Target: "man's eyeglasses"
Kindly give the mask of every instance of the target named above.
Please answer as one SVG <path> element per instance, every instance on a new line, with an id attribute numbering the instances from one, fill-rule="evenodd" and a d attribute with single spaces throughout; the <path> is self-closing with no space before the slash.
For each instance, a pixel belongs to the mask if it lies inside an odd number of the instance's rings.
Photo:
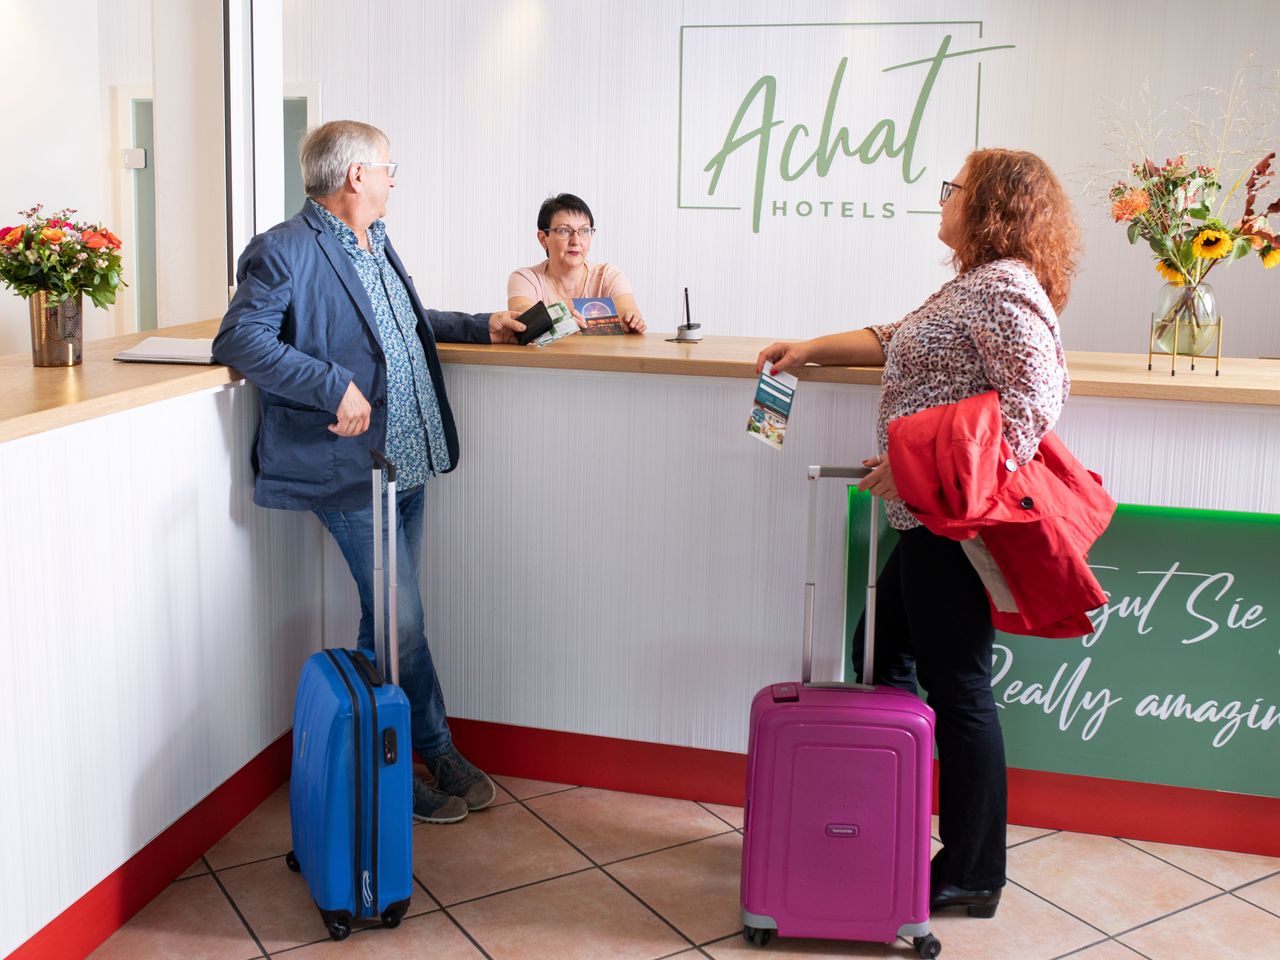
<path id="1" fill-rule="evenodd" d="M 567 226 L 557 226 L 548 230 L 547 232 L 555 235 L 563 240 L 568 240 L 576 233 L 581 239 L 586 240 L 593 236 L 596 231 L 595 227 L 583 227 L 576 230 Z"/>
<path id="2" fill-rule="evenodd" d="M 389 177 L 394 178 L 396 175 L 398 167 L 398 162 L 363 162 L 362 165 L 368 167 L 383 167 L 387 168 Z"/>
<path id="3" fill-rule="evenodd" d="M 945 203 L 955 190 L 963 189 L 962 185 L 953 182 L 943 181 L 940 193 L 940 203 Z"/>

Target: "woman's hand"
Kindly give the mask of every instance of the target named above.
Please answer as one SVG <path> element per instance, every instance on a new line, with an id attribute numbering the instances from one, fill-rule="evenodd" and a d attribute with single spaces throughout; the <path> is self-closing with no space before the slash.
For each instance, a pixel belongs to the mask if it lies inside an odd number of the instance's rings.
<path id="1" fill-rule="evenodd" d="M 808 342 L 797 343 L 777 342 L 770 345 L 760 352 L 757 359 L 756 372 L 761 373 L 766 363 L 772 363 L 773 372 L 780 372 L 789 368 L 801 366 L 808 362 L 809 358 Z"/>
<path id="2" fill-rule="evenodd" d="M 638 311 L 625 311 L 620 314 L 620 318 L 630 333 L 643 333 L 646 329 L 646 325 L 641 315 Z"/>
<path id="3" fill-rule="evenodd" d="M 863 465 L 872 469 L 870 473 L 858 483 L 857 487 L 861 491 L 870 493 L 881 498 L 887 502 L 899 500 L 899 496 L 889 460 L 885 453 L 862 461 Z"/>

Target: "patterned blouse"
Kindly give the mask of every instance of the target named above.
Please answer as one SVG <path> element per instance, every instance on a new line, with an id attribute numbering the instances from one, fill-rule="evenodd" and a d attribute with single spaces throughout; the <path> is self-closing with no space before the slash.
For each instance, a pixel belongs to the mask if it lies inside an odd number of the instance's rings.
<path id="1" fill-rule="evenodd" d="M 889 421 L 932 407 L 953 403 L 994 389 L 999 392 L 1004 435 L 1020 465 L 1033 458 L 1041 437 L 1056 423 L 1070 386 L 1054 308 L 1031 269 L 1022 260 L 1002 259 L 974 268 L 952 279 L 917 309 L 895 323 L 869 327 L 883 347 L 886 358 L 878 410 L 877 439 L 881 451 L 887 450 Z M 887 519 L 894 528 L 902 531 L 921 525 L 900 500 L 886 504 Z"/>
<path id="2" fill-rule="evenodd" d="M 398 489 L 407 491 L 423 484 L 434 474 L 447 471 L 451 465 L 440 409 L 421 340 L 416 332 L 417 318 L 404 283 L 385 256 L 386 230 L 382 220 L 374 221 L 367 230 L 370 250 L 361 249 L 353 229 L 325 208 L 311 200 L 320 217 L 328 224 L 350 257 L 372 305 L 387 369 L 387 401 L 386 456 L 396 465 Z"/>

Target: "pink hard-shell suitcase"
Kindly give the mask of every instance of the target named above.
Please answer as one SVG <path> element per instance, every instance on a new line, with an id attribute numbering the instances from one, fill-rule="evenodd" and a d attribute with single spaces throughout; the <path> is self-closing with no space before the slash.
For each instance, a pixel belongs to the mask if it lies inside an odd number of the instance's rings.
<path id="1" fill-rule="evenodd" d="M 908 936 L 921 957 L 938 957 L 942 947 L 929 926 L 930 819 L 934 713 L 920 698 L 901 690 L 848 683 L 815 683 L 811 680 L 817 510 L 816 481 L 828 477 L 851 479 L 866 475 L 865 468 L 809 467 L 810 491 L 802 682 L 773 683 L 754 696 L 750 717 L 741 889 L 744 939 L 763 947 L 773 935 L 889 942 Z M 876 537 L 871 535 L 863 678 L 871 678 L 874 652 Z M 871 531 L 876 530 L 876 499 L 872 498 Z"/>

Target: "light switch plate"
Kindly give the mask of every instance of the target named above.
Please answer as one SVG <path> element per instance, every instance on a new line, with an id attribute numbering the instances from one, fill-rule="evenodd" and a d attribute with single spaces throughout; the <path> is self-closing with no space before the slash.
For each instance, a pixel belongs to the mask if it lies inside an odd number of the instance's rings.
<path id="1" fill-rule="evenodd" d="M 145 169 L 147 165 L 147 157 L 145 148 L 127 148 L 122 151 L 123 159 L 123 165 L 125 169 Z"/>

